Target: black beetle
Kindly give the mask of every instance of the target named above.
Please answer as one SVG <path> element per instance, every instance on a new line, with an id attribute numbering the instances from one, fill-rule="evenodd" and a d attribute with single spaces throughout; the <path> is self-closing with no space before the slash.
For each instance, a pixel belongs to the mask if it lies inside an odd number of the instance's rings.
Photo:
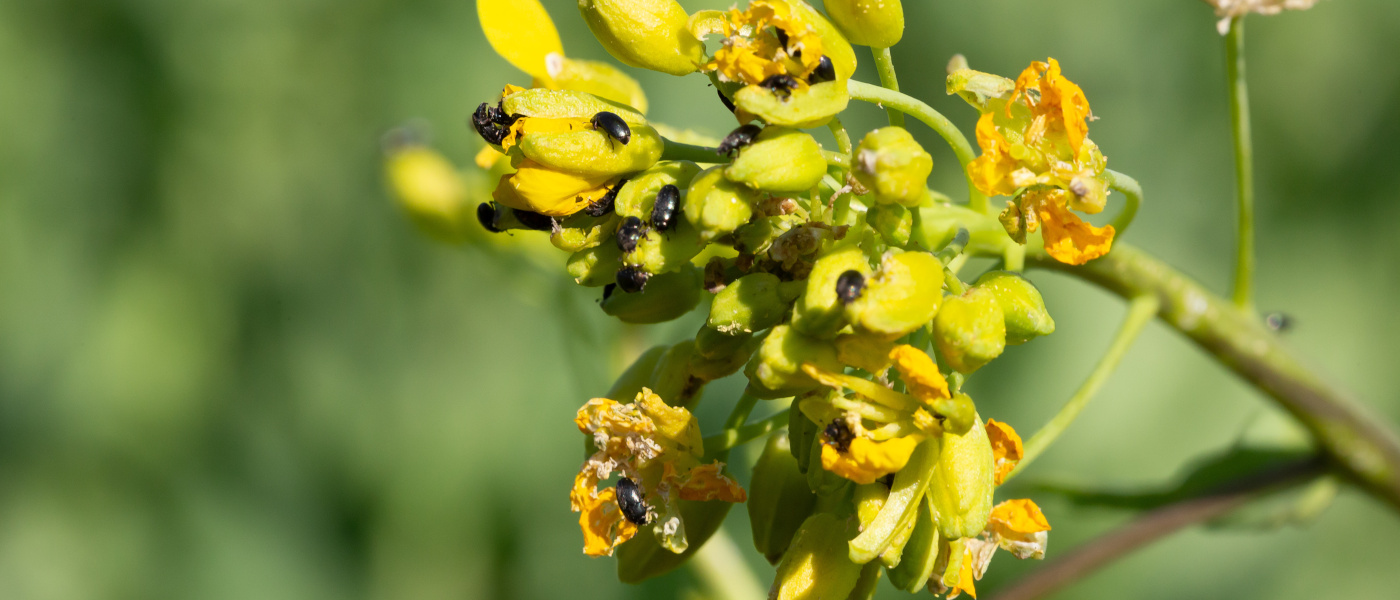
<path id="1" fill-rule="evenodd" d="M 642 291 L 646 283 L 651 275 L 637 267 L 628 266 L 620 269 L 616 275 L 616 282 L 619 289 L 626 293 L 634 293 Z"/>
<path id="2" fill-rule="evenodd" d="M 828 56 L 822 56 L 818 64 L 807 78 L 807 82 L 812 85 L 835 80 L 836 74 L 834 66 L 831 60 Z"/>
<path id="3" fill-rule="evenodd" d="M 609 283 L 604 286 L 603 290 L 602 301 L 606 302 L 613 293 L 617 287 L 617 283 Z"/>
<path id="4" fill-rule="evenodd" d="M 735 112 L 737 108 L 735 104 L 721 91 L 717 90 L 717 94 L 724 105 L 731 113 Z"/>
<path id="5" fill-rule="evenodd" d="M 762 130 L 760 126 L 753 124 L 746 124 L 734 130 L 724 138 L 716 150 L 717 154 L 724 156 L 731 157 L 741 148 L 750 144 L 753 140 Z"/>
<path id="6" fill-rule="evenodd" d="M 625 253 L 629 253 L 635 250 L 639 240 L 645 233 L 645 226 L 642 220 L 635 216 L 630 216 L 625 218 L 619 226 L 616 233 L 616 241 L 620 250 Z"/>
<path id="7" fill-rule="evenodd" d="M 779 74 L 770 76 L 762 81 L 758 86 L 768 89 L 781 98 L 786 99 L 790 94 L 792 89 L 798 87 L 799 83 L 796 79 L 789 75 L 783 74 Z"/>
<path id="8" fill-rule="evenodd" d="M 504 231 L 496 226 L 496 209 L 491 203 L 481 203 L 477 209 L 477 217 L 482 226 L 488 231 L 494 233 L 499 233 Z"/>
<path id="9" fill-rule="evenodd" d="M 651 214 L 650 223 L 657 231 L 667 231 L 675 225 L 675 218 L 679 207 L 680 195 L 679 189 L 674 185 L 669 184 L 662 187 L 657 194 Z"/>
<path id="10" fill-rule="evenodd" d="M 619 508 L 627 520 L 637 525 L 645 525 L 649 522 L 650 512 L 648 505 L 644 502 L 641 489 L 629 478 L 623 477 L 618 480 L 616 487 L 616 500 Z"/>
<path id="11" fill-rule="evenodd" d="M 615 200 L 622 186 L 627 182 L 624 179 L 617 182 L 603 197 L 584 208 L 583 212 L 589 216 L 594 217 L 601 217 L 613 211 Z"/>
<path id="12" fill-rule="evenodd" d="M 499 145 L 508 134 L 510 126 L 514 124 L 520 117 L 519 115 L 506 115 L 504 111 L 499 105 L 493 107 L 488 103 L 481 103 L 471 117 L 472 125 L 482 138 L 492 144 Z"/>
<path id="13" fill-rule="evenodd" d="M 534 230 L 552 232 L 557 223 L 554 218 L 535 212 L 518 209 L 512 209 L 515 217 L 521 224 L 530 229 Z"/>
<path id="14" fill-rule="evenodd" d="M 844 453 L 848 451 L 851 443 L 855 437 L 845 420 L 838 418 L 827 425 L 823 431 L 826 442 L 833 446 L 839 452 Z"/>
<path id="15" fill-rule="evenodd" d="M 859 271 L 853 270 L 847 270 L 838 277 L 836 284 L 836 294 L 839 300 L 844 304 L 848 304 L 860 297 L 864 287 L 865 282 L 864 277 Z"/>
<path id="16" fill-rule="evenodd" d="M 627 123 L 615 113 L 604 111 L 596 114 L 592 117 L 591 122 L 594 129 L 601 131 L 611 138 L 615 139 L 625 145 L 629 143 L 631 135 L 631 130 Z"/>

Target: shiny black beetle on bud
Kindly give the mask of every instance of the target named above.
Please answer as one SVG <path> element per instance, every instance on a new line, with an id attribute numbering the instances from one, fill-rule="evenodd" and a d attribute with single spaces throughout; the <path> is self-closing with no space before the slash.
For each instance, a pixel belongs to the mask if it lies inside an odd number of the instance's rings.
<path id="1" fill-rule="evenodd" d="M 616 242 L 620 250 L 625 253 L 630 253 L 635 249 L 639 240 L 645 233 L 645 226 L 642 220 L 635 216 L 629 216 L 624 219 L 620 225 L 616 233 Z"/>
<path id="2" fill-rule="evenodd" d="M 768 89 L 780 98 L 785 99 L 790 96 L 791 90 L 796 88 L 799 84 L 798 80 L 789 75 L 783 74 L 779 74 L 770 76 L 762 81 L 758 86 Z"/>
<path id="3" fill-rule="evenodd" d="M 552 232 L 557 224 L 554 218 L 535 212 L 518 209 L 511 209 L 517 219 L 521 224 L 530 229 L 541 231 Z"/>
<path id="4" fill-rule="evenodd" d="M 596 114 L 592 117 L 591 122 L 594 129 L 604 132 L 608 136 L 620 142 L 624 145 L 629 143 L 631 135 L 630 127 L 621 117 L 616 114 L 611 112 L 604 111 Z"/>
<path id="5" fill-rule="evenodd" d="M 637 525 L 646 525 L 649 521 L 649 506 L 644 502 L 641 490 L 633 481 L 625 477 L 618 479 L 616 487 L 616 499 L 619 509 L 627 520 Z"/>
<path id="6" fill-rule="evenodd" d="M 662 233 L 674 227 L 676 215 L 679 209 L 680 193 L 677 186 L 668 184 L 660 189 L 655 199 L 650 219 L 651 226 Z"/>
<path id="7" fill-rule="evenodd" d="M 619 269 L 616 275 L 616 279 L 617 287 L 626 293 L 636 293 L 642 291 L 651 274 L 637 267 L 628 266 Z"/>
<path id="8" fill-rule="evenodd" d="M 492 106 L 488 103 L 482 103 L 472 115 L 471 120 L 473 127 L 484 140 L 494 145 L 500 145 L 509 132 L 509 128 L 521 117 L 517 115 L 506 115 L 503 109 L 498 106 Z"/>
<path id="9" fill-rule="evenodd" d="M 859 271 L 853 270 L 847 270 L 838 277 L 836 284 L 836 294 L 839 300 L 844 304 L 848 304 L 859 298 L 863 291 L 865 282 L 863 276 Z"/>
<path id="10" fill-rule="evenodd" d="M 723 139 L 716 151 L 720 156 L 732 157 L 740 149 L 752 143 L 754 139 L 762 130 L 760 126 L 753 124 L 746 124 L 735 129 Z"/>
<path id="11" fill-rule="evenodd" d="M 501 233 L 503 230 L 496 226 L 496 209 L 491 203 L 480 203 L 477 209 L 477 217 L 482 226 L 488 231 L 494 233 Z"/>
<path id="12" fill-rule="evenodd" d="M 830 58 L 826 56 L 822 56 L 817 66 L 807 78 L 807 82 L 812 85 L 835 80 L 836 74 L 834 66 Z"/>

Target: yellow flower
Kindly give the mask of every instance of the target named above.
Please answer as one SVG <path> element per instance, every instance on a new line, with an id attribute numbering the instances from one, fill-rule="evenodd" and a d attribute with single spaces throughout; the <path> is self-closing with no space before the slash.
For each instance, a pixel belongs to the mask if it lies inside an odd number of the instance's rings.
<path id="1" fill-rule="evenodd" d="M 957 585 L 948 590 L 948 598 L 952 599 L 964 592 L 976 598 L 975 581 L 980 581 L 998 548 L 1011 552 L 1018 559 L 1043 559 L 1048 539 L 1047 533 L 1051 528 L 1040 509 L 1033 501 L 1026 499 L 1015 499 L 999 503 L 992 511 L 990 520 L 980 537 L 961 539 L 964 553 L 959 569 Z M 937 587 L 931 582 L 931 589 Z"/>
<path id="2" fill-rule="evenodd" d="M 745 12 L 734 8 L 728 12 L 721 26 L 725 39 L 721 48 L 715 52 L 713 59 L 702 68 L 707 71 L 716 71 L 722 81 L 739 82 L 749 85 L 759 84 L 773 75 L 790 75 L 803 81 L 816 70 L 824 53 L 821 37 L 813 26 L 805 21 L 800 14 L 796 14 L 786 0 L 754 0 Z"/>
<path id="3" fill-rule="evenodd" d="M 1112 225 L 1096 227 L 1084 221 L 1068 209 L 1067 205 L 1071 200 L 1071 194 L 1065 190 L 1049 188 L 1036 188 L 1027 191 L 1014 202 L 1008 202 L 1008 208 L 1001 214 L 1001 221 L 1013 238 L 1023 243 L 1025 232 L 1035 232 L 1043 223 L 1044 227 L 1043 239 L 1046 252 L 1055 259 L 1066 264 L 1079 265 L 1107 254 L 1111 249 L 1115 231 Z"/>
<path id="4" fill-rule="evenodd" d="M 580 431 L 590 436 L 596 451 L 584 464 L 577 476 L 570 495 L 572 510 L 581 513 L 580 524 L 585 540 L 584 552 L 591 556 L 611 555 L 615 547 L 634 536 L 640 524 L 655 523 L 658 540 L 673 552 L 683 552 L 686 546 L 684 525 L 681 521 L 678 502 L 682 500 L 744 502 L 747 494 L 736 482 L 721 473 L 722 463 L 701 464 L 703 444 L 696 418 L 684 408 L 668 406 L 649 389 L 643 388 L 632 404 L 622 404 L 607 398 L 593 398 L 578 411 L 575 422 Z M 598 483 L 609 478 L 615 473 L 637 485 L 645 513 L 642 523 L 633 522 L 623 512 L 615 488 L 598 489 Z"/>
<path id="5" fill-rule="evenodd" d="M 907 387 L 909 393 L 900 393 L 878 382 L 826 370 L 810 363 L 803 364 L 803 372 L 834 391 L 824 396 L 814 396 L 803 399 L 799 407 L 808 417 L 823 427 L 821 459 L 825 469 L 855 482 L 865 484 L 902 469 L 919 443 L 928 437 L 942 434 L 946 423 L 956 421 L 949 415 L 974 412 L 966 396 L 951 397 L 946 382 L 935 362 L 923 351 L 908 345 L 898 345 L 888 352 L 886 364 L 892 363 Z M 865 364 L 880 364 L 877 358 L 847 356 Z M 863 349 L 852 344 L 846 352 L 857 353 Z M 842 395 L 847 388 L 856 393 L 852 396 Z M 869 346 L 867 351 L 877 351 L 879 346 Z"/>
<path id="6" fill-rule="evenodd" d="M 995 460 L 995 483 L 1000 486 L 1012 471 L 1023 456 L 1023 446 L 1021 438 L 1008 424 L 990 418 L 986 424 L 986 428 L 989 440 L 992 446 Z"/>

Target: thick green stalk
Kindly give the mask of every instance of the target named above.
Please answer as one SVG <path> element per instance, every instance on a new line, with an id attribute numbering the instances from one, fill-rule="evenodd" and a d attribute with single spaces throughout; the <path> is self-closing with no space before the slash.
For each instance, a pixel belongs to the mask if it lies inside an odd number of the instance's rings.
<path id="1" fill-rule="evenodd" d="M 1111 223 L 1115 230 L 1115 238 L 1120 240 L 1122 235 L 1132 223 L 1141 204 L 1143 197 L 1140 184 L 1133 178 L 1124 174 L 1111 170 L 1104 171 L 1108 177 L 1110 188 L 1125 195 L 1125 205 L 1119 215 L 1115 217 Z"/>
<path id="2" fill-rule="evenodd" d="M 1233 137 L 1236 178 L 1238 235 L 1232 298 L 1237 306 L 1252 310 L 1252 281 L 1255 264 L 1254 247 L 1254 201 L 1253 156 L 1248 94 L 1245 69 L 1243 17 L 1236 17 L 1231 23 L 1226 39 L 1227 74 L 1229 81 L 1230 112 Z"/>
<path id="3" fill-rule="evenodd" d="M 899 87 L 892 60 L 891 48 L 871 48 L 882 87 L 898 93 Z M 890 125 L 898 127 L 904 127 L 904 115 L 896 109 L 887 107 L 886 109 Z"/>
<path id="4" fill-rule="evenodd" d="M 765 419 L 744 425 L 729 426 L 724 430 L 704 438 L 703 445 L 706 452 L 710 454 L 728 450 L 763 436 L 772 431 L 786 425 L 789 418 L 789 410 L 783 410 Z"/>
<path id="5" fill-rule="evenodd" d="M 698 163 L 728 163 L 730 159 L 717 153 L 715 148 L 686 144 L 662 138 L 664 145 L 661 160 L 687 160 Z"/>
<path id="6" fill-rule="evenodd" d="M 1400 441 L 1382 419 L 1323 380 L 1306 363 L 1294 356 L 1275 333 L 1267 329 L 1251 310 L 1241 308 L 1203 288 L 1200 284 L 1161 261 L 1128 244 L 1115 244 L 1110 254 L 1080 266 L 1064 265 L 1039 251 L 1029 252 L 1028 265 L 1060 271 L 1083 278 L 1123 297 L 1155 296 L 1160 303 L 1158 316 L 1216 358 L 1235 373 L 1273 398 L 1311 431 L 1323 449 L 1356 481 L 1381 499 L 1400 510 Z"/>
<path id="7" fill-rule="evenodd" d="M 967 169 L 975 156 L 971 145 L 961 131 L 943 115 L 922 101 L 896 91 L 854 80 L 848 80 L 848 91 L 852 98 L 880 105 L 888 109 L 892 108 L 916 118 L 937 132 L 950 146 L 960 164 L 969 186 L 969 204 L 972 209 L 985 213 L 988 209 L 988 198 L 979 191 L 973 183 Z"/>
<path id="8" fill-rule="evenodd" d="M 1081 386 L 1054 417 L 1025 443 L 1023 457 L 1012 472 L 1008 475 L 1008 479 L 1024 470 L 1066 430 L 1111 375 L 1147 323 L 1157 314 L 1160 304 L 1157 296 L 1148 294 L 1136 297 L 1130 301 L 1128 313 L 1109 348 Z"/>

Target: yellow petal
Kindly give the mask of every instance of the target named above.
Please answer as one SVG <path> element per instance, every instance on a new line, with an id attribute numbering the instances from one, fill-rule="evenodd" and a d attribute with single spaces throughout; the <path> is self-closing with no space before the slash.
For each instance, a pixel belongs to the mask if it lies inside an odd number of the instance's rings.
<path id="1" fill-rule="evenodd" d="M 1016 534 L 1027 534 L 1045 531 L 1049 531 L 1051 527 L 1040 509 L 1031 499 L 1014 499 L 1005 501 L 994 507 L 989 524 L 989 528 L 1003 535 Z"/>
<path id="2" fill-rule="evenodd" d="M 1066 132 L 1072 149 L 1077 154 L 1087 135 L 1087 119 L 1091 116 L 1087 98 L 1081 88 L 1062 76 L 1059 64 L 1054 58 L 1049 58 L 1043 84 L 1041 86 L 1041 102 L 1049 109 L 1058 108 L 1060 123 Z"/>
<path id="3" fill-rule="evenodd" d="M 584 500 L 579 521 L 585 542 L 584 553 L 589 556 L 610 556 L 616 546 L 628 540 L 636 534 L 637 526 L 624 518 L 617 504 L 614 488 L 608 488 Z"/>
<path id="4" fill-rule="evenodd" d="M 502 176 L 492 195 L 495 200 L 508 207 L 536 212 L 549 216 L 561 217 L 574 214 L 605 195 L 609 189 L 610 175 L 584 177 L 545 168 L 531 160 L 523 160 L 517 167 L 517 172 Z"/>
<path id="5" fill-rule="evenodd" d="M 477 0 L 478 16 L 488 42 L 497 53 L 517 68 L 538 79 L 549 80 L 549 74 L 546 63 L 549 54 L 563 55 L 562 41 L 552 21 L 539 0 Z"/>
<path id="6" fill-rule="evenodd" d="M 1019 435 L 1008 424 L 989 419 L 986 424 L 986 430 L 993 449 L 993 453 L 995 460 L 995 481 L 997 485 L 1001 485 L 1023 456 L 1023 444 Z"/>
<path id="7" fill-rule="evenodd" d="M 1039 204 L 1037 212 L 1043 225 L 1045 250 L 1050 256 L 1063 263 L 1073 265 L 1080 265 L 1106 254 L 1110 251 L 1115 231 L 1113 226 L 1095 227 L 1084 221 L 1070 211 L 1060 202 L 1046 201 Z"/>
<path id="8" fill-rule="evenodd" d="M 629 433 L 650 434 L 656 430 L 653 422 L 629 405 L 623 405 L 608 398 L 594 398 L 587 402 L 577 413 L 575 422 L 581 432 L 587 434 L 603 431 L 612 436 L 621 436 Z"/>
<path id="9" fill-rule="evenodd" d="M 647 388 L 643 388 L 638 394 L 634 402 L 651 421 L 655 425 L 657 433 L 675 442 L 679 450 L 697 456 L 703 455 L 702 438 L 696 418 L 686 408 L 669 406 L 657 395 Z"/>
<path id="10" fill-rule="evenodd" d="M 878 442 L 862 437 L 858 437 L 852 440 L 847 453 L 841 453 L 834 446 L 823 444 L 821 452 L 822 465 L 827 470 L 857 483 L 867 484 L 904 467 L 913 451 L 922 440 L 922 436 L 912 435 Z"/>
<path id="11" fill-rule="evenodd" d="M 958 584 L 951 589 L 947 596 L 950 600 L 957 597 L 963 592 L 965 592 L 976 600 L 977 594 L 975 588 L 974 558 L 970 552 L 965 551 L 965 555 L 960 567 Z"/>
<path id="12" fill-rule="evenodd" d="M 746 501 L 746 493 L 740 485 L 720 472 L 723 464 L 716 461 L 712 464 L 699 466 L 690 470 L 680 485 L 680 499 L 685 500 L 701 501 L 714 500 L 737 503 Z"/>
<path id="13" fill-rule="evenodd" d="M 935 361 L 924 352 L 910 345 L 902 345 L 896 347 L 890 354 L 890 358 L 894 363 L 908 389 L 910 394 L 926 404 L 931 404 L 937 400 L 951 398 L 946 380 L 939 370 Z"/>

